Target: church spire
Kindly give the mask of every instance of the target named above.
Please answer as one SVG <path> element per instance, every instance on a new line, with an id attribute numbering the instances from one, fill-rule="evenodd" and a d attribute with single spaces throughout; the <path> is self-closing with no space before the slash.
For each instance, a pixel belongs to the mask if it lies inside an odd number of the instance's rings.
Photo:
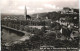
<path id="1" fill-rule="evenodd" d="M 26 6 L 25 4 L 24 15 L 25 20 L 26 19 L 27 11 Z"/>
<path id="2" fill-rule="evenodd" d="M 27 9 L 25 5 L 25 15 L 27 15 Z"/>
<path id="3" fill-rule="evenodd" d="M 26 20 L 30 20 L 32 18 L 27 14 L 27 10 L 25 5 L 24 14 L 25 21 Z"/>

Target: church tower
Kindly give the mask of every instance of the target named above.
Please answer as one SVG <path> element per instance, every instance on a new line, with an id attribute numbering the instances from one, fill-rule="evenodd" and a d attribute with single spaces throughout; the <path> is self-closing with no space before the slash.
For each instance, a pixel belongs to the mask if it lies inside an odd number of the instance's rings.
<path id="1" fill-rule="evenodd" d="M 25 20 L 30 20 L 32 18 L 28 15 L 27 14 L 27 10 L 26 5 L 24 11 L 24 16 Z"/>
<path id="2" fill-rule="evenodd" d="M 27 10 L 25 5 L 24 12 L 24 18 L 26 21 Z"/>

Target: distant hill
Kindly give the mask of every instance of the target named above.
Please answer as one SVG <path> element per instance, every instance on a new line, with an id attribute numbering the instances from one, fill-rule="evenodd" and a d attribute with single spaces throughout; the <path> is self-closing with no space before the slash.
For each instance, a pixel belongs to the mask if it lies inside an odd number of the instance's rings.
<path id="1" fill-rule="evenodd" d="M 35 19 L 37 16 L 37 14 L 39 18 L 43 18 L 44 19 L 46 17 L 50 18 L 48 19 L 56 20 L 62 17 L 66 17 L 67 15 L 63 14 L 62 16 L 60 13 L 60 12 L 53 11 L 51 12 L 39 13 L 31 14 L 31 16 L 30 14 L 31 18 Z M 12 18 L 12 19 L 16 17 L 16 18 L 21 19 L 23 19 L 24 15 L 20 15 L 8 14 L 1 14 L 1 19 L 5 18 L 3 17 L 8 17 Z M 68 15 L 69 17 L 77 16 L 79 15 L 75 15 L 72 14 Z"/>
<path id="2" fill-rule="evenodd" d="M 36 18 L 38 14 L 38 17 L 44 17 L 49 13 L 35 13 L 37 14 L 32 14 L 31 17 Z"/>
<path id="3" fill-rule="evenodd" d="M 43 13 L 38 13 L 30 15 L 34 20 L 37 16 L 37 14 L 39 18 L 43 18 L 48 17 L 50 19 L 55 19 L 59 17 L 59 14 L 56 12 L 47 12 Z M 2 19 L 6 17 L 10 17 L 11 19 L 15 18 L 15 17 L 19 19 L 23 19 L 24 15 L 20 15 L 8 14 L 1 14 L 1 19 Z"/>
<path id="4" fill-rule="evenodd" d="M 39 13 L 31 15 L 31 17 L 36 18 L 38 14 L 38 17 L 43 18 L 48 17 L 50 19 L 55 19 L 53 20 L 59 19 L 60 15 L 60 13 L 53 11 L 54 12 L 43 13 Z"/>
<path id="5" fill-rule="evenodd" d="M 8 14 L 1 14 L 1 19 L 5 18 L 5 17 L 9 18 L 14 19 L 14 18 L 21 19 L 25 16 L 24 15 L 20 15 Z"/>
<path id="6" fill-rule="evenodd" d="M 1 14 L 1 19 L 5 18 L 6 17 L 14 18 L 17 17 L 18 19 L 22 19 L 24 16 L 25 15 L 21 15 L 9 14 Z M 33 14 L 29 15 L 33 18 L 36 18 L 37 16 L 37 14 L 38 14 L 39 17 L 44 17 L 48 14 L 47 13 L 37 13 L 35 14 Z"/>

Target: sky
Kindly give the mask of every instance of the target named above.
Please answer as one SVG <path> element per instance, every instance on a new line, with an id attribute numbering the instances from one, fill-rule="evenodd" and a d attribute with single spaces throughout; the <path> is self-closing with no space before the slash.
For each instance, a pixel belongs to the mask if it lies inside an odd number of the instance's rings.
<path id="1" fill-rule="evenodd" d="M 45 12 L 56 11 L 60 10 L 64 7 L 77 8 L 79 8 L 79 2 L 78 4 L 79 0 L 0 0 L 0 9 L 1 13 L 5 13 L 14 14 L 24 14 L 24 10 L 25 6 L 26 6 L 28 14 L 40 13 Z"/>

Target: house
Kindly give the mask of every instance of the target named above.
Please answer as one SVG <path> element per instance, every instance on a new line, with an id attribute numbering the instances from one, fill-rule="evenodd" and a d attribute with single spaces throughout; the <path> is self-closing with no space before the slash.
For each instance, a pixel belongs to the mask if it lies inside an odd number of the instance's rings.
<path id="1" fill-rule="evenodd" d="M 62 11 L 59 13 L 64 14 L 79 14 L 79 9 L 75 9 L 67 7 L 64 7 Z"/>
<path id="2" fill-rule="evenodd" d="M 66 7 L 65 6 L 61 12 L 61 14 L 69 13 L 71 10 L 70 8 Z"/>

